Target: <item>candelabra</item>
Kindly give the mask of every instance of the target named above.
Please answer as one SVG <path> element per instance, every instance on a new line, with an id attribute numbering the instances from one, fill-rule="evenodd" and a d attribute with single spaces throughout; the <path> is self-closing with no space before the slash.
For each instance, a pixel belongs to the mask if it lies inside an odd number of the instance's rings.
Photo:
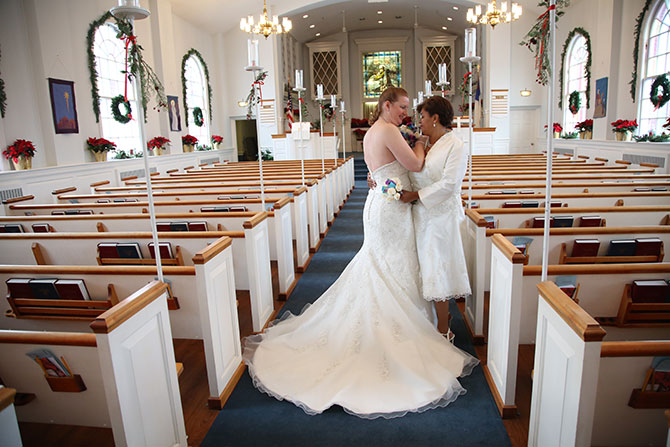
<path id="1" fill-rule="evenodd" d="M 257 139 L 257 147 L 259 166 L 259 174 L 261 197 L 262 208 L 265 209 L 264 179 L 263 176 L 263 164 L 261 144 L 260 119 L 260 103 L 259 96 L 260 84 L 255 81 L 258 77 L 259 73 L 261 73 L 263 68 L 259 65 L 258 54 L 258 40 L 248 40 L 249 56 L 248 64 L 245 68 L 246 71 L 253 73 L 253 95 L 252 100 L 255 104 L 256 127 Z M 251 57 L 253 53 L 256 57 Z"/>
<path id="2" fill-rule="evenodd" d="M 472 102 L 473 76 L 470 74 L 468 98 L 469 122 L 469 139 L 468 144 L 469 148 L 468 165 L 469 174 L 468 183 L 468 194 L 467 207 L 472 208 L 472 164 L 473 142 L 473 130 L 474 122 L 473 117 Z M 468 72 L 472 73 L 472 69 L 473 63 L 478 63 L 482 58 L 476 55 L 476 32 L 475 28 L 469 28 L 465 30 L 465 56 L 460 58 L 460 61 L 468 64 Z"/>
<path id="3" fill-rule="evenodd" d="M 299 147 L 301 164 L 301 178 L 302 186 L 306 185 L 305 184 L 305 179 L 304 156 L 304 147 L 302 141 L 302 94 L 306 90 L 303 86 L 303 81 L 302 77 L 303 75 L 302 70 L 296 70 L 295 75 L 295 83 L 296 87 L 292 89 L 297 93 L 298 97 L 299 114 L 298 133 L 299 136 L 298 141 L 300 141 Z"/>
<path id="4" fill-rule="evenodd" d="M 323 102 L 325 99 L 323 96 L 323 85 L 318 83 L 317 88 L 317 96 L 316 100 L 319 104 L 320 116 L 320 134 L 319 145 L 321 157 L 322 165 L 322 174 L 325 174 L 325 162 L 323 144 Z"/>

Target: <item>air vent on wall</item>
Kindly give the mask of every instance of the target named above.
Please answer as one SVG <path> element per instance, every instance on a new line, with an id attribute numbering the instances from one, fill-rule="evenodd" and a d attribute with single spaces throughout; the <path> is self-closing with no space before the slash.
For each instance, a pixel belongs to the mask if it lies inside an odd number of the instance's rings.
<path id="1" fill-rule="evenodd" d="M 574 155 L 574 151 L 573 149 L 561 148 L 556 148 L 552 151 L 554 152 L 564 154 Z"/>
<path id="2" fill-rule="evenodd" d="M 205 159 L 201 159 L 199 164 L 206 163 L 209 165 L 216 163 L 219 163 L 220 161 L 219 157 L 215 157 L 213 158 Z"/>
<path id="3" fill-rule="evenodd" d="M 134 169 L 136 170 L 123 171 L 119 173 L 120 178 L 122 179 L 130 177 L 144 178 L 145 176 L 145 170 L 143 169 Z M 150 172 L 155 172 L 158 170 L 154 167 L 150 167 Z"/>
<path id="4" fill-rule="evenodd" d="M 628 154 L 623 154 L 622 160 L 629 161 L 636 164 L 643 163 L 649 163 L 656 164 L 660 167 L 664 168 L 666 159 L 662 157 L 648 156 L 644 155 Z"/>
<path id="5" fill-rule="evenodd" d="M 14 188 L 10 189 L 0 190 L 0 201 L 4 201 L 10 199 L 23 196 L 24 195 L 21 187 L 17 188 Z"/>

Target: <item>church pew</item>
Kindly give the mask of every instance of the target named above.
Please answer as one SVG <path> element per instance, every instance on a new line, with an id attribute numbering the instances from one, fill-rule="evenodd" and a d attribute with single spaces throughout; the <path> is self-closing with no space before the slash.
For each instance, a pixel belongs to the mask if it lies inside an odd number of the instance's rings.
<path id="1" fill-rule="evenodd" d="M 525 228 L 525 224 L 534 216 L 543 216 L 545 209 L 525 208 L 516 208 L 498 209 L 465 209 L 466 218 L 461 227 L 461 234 L 473 296 L 466 298 L 465 320 L 468 324 L 477 344 L 483 342 L 484 307 L 484 294 L 490 282 L 491 237 L 496 231 L 487 227 L 487 223 L 483 216 L 493 216 L 499 223 L 497 230 Z M 580 217 L 598 215 L 605 219 L 608 227 L 627 227 L 667 225 L 670 221 L 667 217 L 670 212 L 670 206 L 653 206 L 635 207 L 622 206 L 598 208 L 582 207 L 551 208 L 552 215 L 571 215 L 577 221 Z M 532 254 L 541 244 L 541 238 L 530 246 L 533 259 L 538 259 Z M 562 230 L 576 230 L 576 234 L 580 234 L 577 228 L 556 229 L 551 231 L 560 230 L 555 234 L 562 234 Z M 509 235 L 526 235 L 513 233 Z"/>
<path id="2" fill-rule="evenodd" d="M 624 171 L 620 173 L 584 174 L 558 174 L 552 175 L 552 183 L 559 182 L 571 182 L 600 183 L 610 181 L 669 181 L 670 175 L 666 174 L 647 174 L 643 173 L 639 174 L 629 173 Z M 526 175 L 522 173 L 514 175 L 501 175 L 481 176 L 473 175 L 473 184 L 501 184 L 505 182 L 520 184 L 546 182 L 546 175 Z M 469 181 L 469 176 L 465 176 L 465 182 Z"/>
<path id="3" fill-rule="evenodd" d="M 537 287 L 541 280 L 541 266 L 524 266 L 521 254 L 507 239 L 500 235 L 494 235 L 491 259 L 491 289 L 489 303 L 487 361 L 485 371 L 502 413 L 513 411 L 517 376 L 517 358 L 519 344 L 535 344 L 540 331 L 536 324 L 538 320 L 538 302 Z M 559 275 L 577 275 L 579 307 L 593 317 L 606 317 L 615 316 L 620 312 L 623 291 L 633 280 L 670 278 L 670 264 L 657 264 L 564 265 L 548 265 L 547 279 L 554 282 Z M 666 323 L 635 324 L 630 326 L 645 328 L 648 334 L 658 337 L 670 338 L 667 328 L 670 323 L 669 318 Z"/>
<path id="4" fill-rule="evenodd" d="M 289 296 L 296 283 L 293 251 L 291 214 L 288 205 L 290 198 L 285 197 L 281 199 L 270 199 L 266 201 L 266 206 L 271 206 L 275 209 L 268 214 L 269 220 L 270 255 L 272 260 L 276 260 L 278 265 L 280 295 Z M 38 214 L 50 213 L 55 210 L 66 210 L 81 209 L 92 210 L 94 214 L 104 214 L 116 213 L 123 214 L 142 213 L 148 206 L 148 202 L 128 202 L 124 203 L 100 203 L 84 204 L 34 205 L 23 204 L 9 205 L 10 212 L 14 215 L 29 213 Z M 260 199 L 242 199 L 240 200 L 205 201 L 156 201 L 154 206 L 157 213 L 190 213 L 196 219 L 196 213 L 203 207 L 210 206 L 244 206 L 249 210 L 258 212 L 263 211 Z"/>
<path id="5" fill-rule="evenodd" d="M 664 445 L 667 441 L 667 422 L 662 409 L 647 409 L 631 408 L 628 404 L 634 388 L 640 388 L 653 356 L 670 356 L 670 343 L 667 339 L 647 341 L 608 341 L 609 337 L 593 318 L 550 282 L 539 284 L 539 299 L 533 387 L 531 402 L 528 446 L 535 447 L 554 444 L 558 438 L 564 445 L 597 446 Z"/>
<path id="6" fill-rule="evenodd" d="M 608 182 L 594 183 L 572 182 L 552 182 L 552 196 L 555 194 L 569 194 L 589 192 L 633 192 L 637 188 L 648 188 L 649 191 L 653 188 L 665 188 L 670 191 L 670 180 L 649 182 L 643 181 L 630 181 L 626 180 L 621 182 L 616 181 Z M 472 184 L 472 191 L 473 197 L 476 195 L 496 195 L 495 192 L 510 191 L 514 191 L 515 194 L 519 194 L 523 191 L 533 191 L 533 194 L 544 194 L 546 190 L 546 183 L 517 184 L 510 182 L 501 182 L 497 184 Z M 467 196 L 468 190 L 468 186 L 466 182 L 462 187 L 462 195 Z M 507 194 L 498 194 L 498 197 L 502 196 L 506 198 Z"/>
<path id="7" fill-rule="evenodd" d="M 93 333 L 87 327 L 85 332 L 17 331 L 0 330 L 0 375 L 6 383 L 25 393 L 32 393 L 37 397 L 28 404 L 16 408 L 18 419 L 24 422 L 51 423 L 82 426 L 111 427 L 116 445 L 187 445 L 185 427 L 167 309 L 165 303 L 166 285 L 154 281 L 129 296 L 122 302 L 99 317 L 92 325 Z M 72 373 L 70 377 L 48 377 L 27 354 L 37 349 L 48 349 L 65 360 Z M 45 440 L 45 444 L 56 442 Z"/>
<path id="8" fill-rule="evenodd" d="M 670 204 L 670 192 L 653 191 L 599 192 L 593 192 L 565 193 L 552 191 L 551 202 L 560 202 L 561 206 L 578 207 L 584 207 L 589 206 L 596 207 L 619 206 L 623 205 L 636 206 Z M 544 207 L 545 201 L 545 193 L 537 194 L 472 195 L 472 200 L 478 203 L 480 208 L 502 208 L 509 202 L 537 202 L 536 207 Z"/>
<path id="9" fill-rule="evenodd" d="M 16 393 L 16 390 L 12 388 L 8 388 L 0 385 L 0 445 L 13 446 L 21 446 L 22 442 L 15 410 L 14 401 Z"/>

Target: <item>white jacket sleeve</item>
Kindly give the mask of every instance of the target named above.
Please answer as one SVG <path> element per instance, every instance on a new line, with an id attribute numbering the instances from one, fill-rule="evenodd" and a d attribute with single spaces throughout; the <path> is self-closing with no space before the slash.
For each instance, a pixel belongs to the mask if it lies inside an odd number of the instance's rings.
<path id="1" fill-rule="evenodd" d="M 431 208 L 441 203 L 450 197 L 455 194 L 460 194 L 461 185 L 466 171 L 467 163 L 467 155 L 464 150 L 462 141 L 456 139 L 443 168 L 441 178 L 436 182 L 419 190 L 418 192 L 420 200 L 427 208 Z"/>

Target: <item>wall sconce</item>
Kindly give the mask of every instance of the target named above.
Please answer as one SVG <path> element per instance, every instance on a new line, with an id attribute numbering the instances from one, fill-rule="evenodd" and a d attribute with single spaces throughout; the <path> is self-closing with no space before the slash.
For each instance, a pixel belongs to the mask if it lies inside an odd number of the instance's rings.
<path id="1" fill-rule="evenodd" d="M 241 100 L 237 102 L 238 106 L 241 107 L 245 107 L 249 104 L 245 101 Z"/>
<path id="2" fill-rule="evenodd" d="M 520 95 L 523 97 L 527 97 L 531 96 L 532 91 L 528 89 L 524 89 L 520 91 Z"/>

